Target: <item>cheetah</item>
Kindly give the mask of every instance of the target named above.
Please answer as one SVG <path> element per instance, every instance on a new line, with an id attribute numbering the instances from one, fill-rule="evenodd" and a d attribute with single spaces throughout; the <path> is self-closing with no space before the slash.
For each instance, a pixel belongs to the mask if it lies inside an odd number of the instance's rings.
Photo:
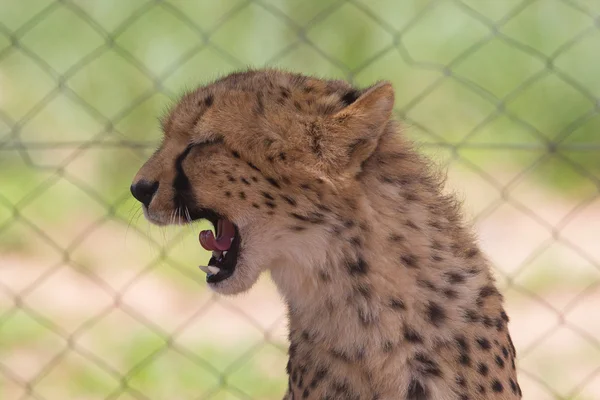
<path id="1" fill-rule="evenodd" d="M 394 89 L 385 81 L 360 90 L 341 80 L 327 80 L 274 69 L 260 69 L 233 73 L 183 95 L 162 120 L 163 142 L 135 176 L 131 190 L 150 222 L 160 225 L 176 223 L 182 215 L 186 223 L 206 218 L 216 229 L 200 232 L 199 243 L 213 255 L 204 269 L 208 286 L 218 294 L 233 295 L 249 290 L 264 270 L 269 272 L 287 306 L 289 333 L 288 389 L 283 399 L 414 400 L 521 399 L 515 368 L 516 353 L 507 326 L 509 320 L 486 259 L 461 214 L 457 200 L 443 192 L 443 180 L 403 134 L 400 123 L 393 119 Z"/>

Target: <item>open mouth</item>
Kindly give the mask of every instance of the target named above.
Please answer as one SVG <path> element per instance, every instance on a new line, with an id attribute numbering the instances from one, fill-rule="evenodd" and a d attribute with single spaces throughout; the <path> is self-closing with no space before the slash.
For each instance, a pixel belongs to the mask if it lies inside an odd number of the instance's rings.
<path id="1" fill-rule="evenodd" d="M 212 215 L 206 219 L 213 223 L 214 229 L 214 233 L 210 230 L 205 230 L 199 233 L 199 237 L 200 243 L 205 250 L 212 251 L 212 256 L 209 261 L 207 266 L 200 266 L 201 269 L 208 274 L 206 279 L 208 283 L 218 283 L 228 278 L 234 273 L 237 263 L 240 246 L 240 236 L 237 227 L 230 221 L 214 213 L 209 213 Z"/>

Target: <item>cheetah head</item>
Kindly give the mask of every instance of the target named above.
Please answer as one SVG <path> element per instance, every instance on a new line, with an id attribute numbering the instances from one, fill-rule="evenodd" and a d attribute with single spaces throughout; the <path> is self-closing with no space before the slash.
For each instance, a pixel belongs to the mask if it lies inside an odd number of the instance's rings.
<path id="1" fill-rule="evenodd" d="M 362 90 L 355 89 L 343 81 L 322 80 L 275 70 L 258 70 L 232 74 L 184 95 L 162 120 L 163 142 L 135 176 L 131 189 L 133 196 L 141 202 L 146 218 L 154 224 L 165 225 L 179 222 L 173 215 L 183 216 L 186 223 L 202 219 L 210 220 L 215 230 L 200 232 L 199 242 L 213 254 L 207 267 L 201 267 L 207 274 L 207 282 L 212 289 L 223 294 L 234 294 L 250 289 L 262 271 L 278 268 L 306 268 L 323 258 L 332 230 L 345 211 L 340 199 L 343 191 L 355 190 L 363 162 L 373 153 L 390 119 L 394 98 L 391 84 L 384 82 Z"/>

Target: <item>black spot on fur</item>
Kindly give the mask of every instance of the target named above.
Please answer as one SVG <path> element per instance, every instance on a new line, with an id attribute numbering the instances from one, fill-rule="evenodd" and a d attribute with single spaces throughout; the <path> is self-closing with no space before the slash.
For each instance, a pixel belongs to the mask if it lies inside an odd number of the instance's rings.
<path id="1" fill-rule="evenodd" d="M 494 326 L 494 322 L 493 319 L 487 316 L 483 316 L 482 320 L 484 325 L 489 328 L 490 328 Z"/>
<path id="2" fill-rule="evenodd" d="M 438 376 L 438 377 L 442 375 L 442 373 L 437 363 L 430 358 L 426 355 L 422 353 L 416 353 L 415 356 L 415 360 L 419 363 L 417 367 L 421 373 L 425 375 Z"/>
<path id="3" fill-rule="evenodd" d="M 452 289 L 444 289 L 443 292 L 447 299 L 448 298 L 450 300 L 457 299 L 458 297 L 458 292 Z"/>
<path id="4" fill-rule="evenodd" d="M 502 345 L 501 350 L 505 359 L 508 359 L 509 355 L 508 349 L 504 346 L 503 347 Z"/>
<path id="5" fill-rule="evenodd" d="M 411 254 L 406 254 L 401 256 L 402 263 L 407 267 L 413 268 L 417 268 L 417 257 Z"/>
<path id="6" fill-rule="evenodd" d="M 369 267 L 367 263 L 360 256 L 356 261 L 352 260 L 348 260 L 346 263 L 349 272 L 353 275 L 363 275 L 368 273 Z"/>
<path id="7" fill-rule="evenodd" d="M 446 272 L 445 274 L 448 279 L 448 282 L 452 284 L 456 284 L 463 283 L 465 282 L 465 278 L 461 273 L 457 272 Z"/>
<path id="8" fill-rule="evenodd" d="M 509 344 L 510 348 L 512 352 L 513 357 L 516 357 L 516 349 L 513 342 L 511 337 L 507 333 L 507 340 Z"/>
<path id="9" fill-rule="evenodd" d="M 360 283 L 354 287 L 354 291 L 359 295 L 368 300 L 370 299 L 372 295 L 371 293 L 371 289 L 369 285 L 365 283 Z"/>
<path id="10" fill-rule="evenodd" d="M 514 394 L 518 394 L 518 388 L 516 382 L 511 378 L 509 378 L 509 382 L 511 389 Z"/>
<path id="11" fill-rule="evenodd" d="M 409 384 L 407 393 L 406 400 L 430 400 L 430 396 L 429 392 L 420 382 L 413 378 Z"/>
<path id="12" fill-rule="evenodd" d="M 227 191 L 225 192 L 225 196 L 229 198 L 230 196 L 231 198 L 231 192 Z"/>
<path id="13" fill-rule="evenodd" d="M 324 222 L 323 217 L 323 215 L 319 213 L 311 213 L 307 216 L 301 215 L 293 212 L 288 214 L 290 216 L 301 221 L 305 222 L 309 222 L 315 224 L 320 224 Z"/>
<path id="14" fill-rule="evenodd" d="M 253 182 L 258 182 L 258 178 L 254 176 L 251 177 L 253 178 L 251 178 Z"/>
<path id="15" fill-rule="evenodd" d="M 466 387 L 467 385 L 467 383 L 464 377 L 465 376 L 459 375 L 457 376 L 456 377 L 456 381 L 458 385 L 462 387 Z"/>
<path id="16" fill-rule="evenodd" d="M 390 302 L 390 307 L 397 310 L 405 310 L 406 308 L 405 304 L 404 303 L 401 299 L 397 298 L 393 298 Z"/>
<path id="17" fill-rule="evenodd" d="M 281 161 L 285 161 L 286 159 L 286 154 L 284 152 L 280 152 L 279 154 L 279 158 Z"/>
<path id="18" fill-rule="evenodd" d="M 276 204 L 270 201 L 265 201 L 265 206 L 266 204 L 269 208 L 273 209 L 276 208 Z"/>
<path id="19" fill-rule="evenodd" d="M 411 327 L 407 326 L 404 326 L 404 337 L 408 342 L 415 343 L 422 343 L 423 341 L 422 337 Z"/>
<path id="20" fill-rule="evenodd" d="M 209 94 L 204 100 L 204 104 L 206 108 L 207 108 L 211 107 L 214 101 L 214 98 L 212 94 Z"/>
<path id="21" fill-rule="evenodd" d="M 435 292 L 437 291 L 437 289 L 436 287 L 431 281 L 420 279 L 418 280 L 417 281 L 417 285 L 418 285 L 425 288 Z"/>
<path id="22" fill-rule="evenodd" d="M 503 320 L 508 323 L 509 322 L 509 318 L 505 311 L 501 311 L 500 315 Z"/>
<path id="23" fill-rule="evenodd" d="M 245 200 L 246 198 L 246 196 L 244 192 L 242 191 L 240 191 L 239 194 L 240 199 Z"/>
<path id="24" fill-rule="evenodd" d="M 248 167 L 249 166 L 253 169 L 259 172 L 260 172 L 260 170 L 257 166 L 250 162 L 247 162 Z"/>
<path id="25" fill-rule="evenodd" d="M 262 196 L 269 200 L 274 201 L 275 199 L 270 193 L 266 192 L 261 192 Z"/>
<path id="26" fill-rule="evenodd" d="M 236 151 L 232 151 L 232 154 L 235 158 L 239 159 L 240 158 L 240 154 Z"/>
<path id="27" fill-rule="evenodd" d="M 491 344 L 488 339 L 480 337 L 476 339 L 477 342 L 481 348 L 481 349 L 486 350 L 490 350 L 491 348 Z"/>
<path id="28" fill-rule="evenodd" d="M 469 355 L 465 353 L 460 354 L 460 355 L 458 360 L 461 365 L 470 366 L 471 364 L 471 360 Z"/>
<path id="29" fill-rule="evenodd" d="M 292 197 L 285 195 L 280 195 L 282 199 L 286 201 L 286 202 L 292 206 L 296 206 L 297 204 L 297 202 Z"/>
<path id="30" fill-rule="evenodd" d="M 229 182 L 235 182 L 236 180 L 234 177 L 229 175 L 228 178 L 227 176 Z"/>
<path id="31" fill-rule="evenodd" d="M 434 325 L 439 327 L 443 323 L 444 323 L 447 317 L 445 312 L 443 308 L 438 304 L 434 302 L 430 302 L 427 306 L 427 313 L 429 321 Z"/>
<path id="32" fill-rule="evenodd" d="M 480 393 L 485 394 L 486 392 L 486 390 L 484 386 L 480 384 L 479 385 L 478 383 L 477 388 L 479 392 Z"/>
<path id="33" fill-rule="evenodd" d="M 470 351 L 470 347 L 466 340 L 466 338 L 462 335 L 455 337 L 455 339 L 457 344 L 461 352 L 468 352 Z"/>
<path id="34" fill-rule="evenodd" d="M 495 319 L 495 324 L 497 331 L 499 331 L 500 332 L 504 330 L 504 321 L 499 317 Z"/>
<path id="35" fill-rule="evenodd" d="M 405 224 L 410 228 L 414 230 L 418 231 L 421 229 L 411 220 L 407 220 Z"/>
<path id="36" fill-rule="evenodd" d="M 502 369 L 504 369 L 505 363 L 504 365 L 504 360 L 498 355 L 495 356 L 495 361 L 498 366 Z"/>
<path id="37" fill-rule="evenodd" d="M 466 255 L 468 258 L 472 258 L 478 255 L 479 254 L 479 250 L 476 248 L 469 248 L 471 249 L 467 250 Z"/>
<path id="38" fill-rule="evenodd" d="M 488 366 L 484 363 L 479 363 L 477 367 L 478 373 L 483 376 L 487 376 L 489 372 L 489 370 Z"/>
<path id="39" fill-rule="evenodd" d="M 479 292 L 479 299 L 484 299 L 493 295 L 495 295 L 499 294 L 498 290 L 494 287 L 490 285 L 489 285 L 482 287 Z"/>
<path id="40" fill-rule="evenodd" d="M 468 309 L 464 311 L 464 317 L 465 321 L 470 322 L 477 322 L 480 320 L 480 316 L 479 315 L 476 311 Z"/>
<path id="41" fill-rule="evenodd" d="M 266 179 L 268 183 L 277 188 L 280 189 L 281 187 L 278 182 L 274 179 L 270 177 L 268 177 L 264 179 Z"/>
<path id="42" fill-rule="evenodd" d="M 242 177 L 242 178 L 239 179 L 243 182 L 243 183 L 247 185 L 251 185 L 251 183 L 246 179 Z"/>
<path id="43" fill-rule="evenodd" d="M 389 236 L 389 240 L 393 242 L 400 242 L 404 240 L 405 239 L 403 235 L 397 234 L 392 234 Z"/>
<path id="44" fill-rule="evenodd" d="M 491 385 L 493 391 L 499 393 L 503 392 L 503 386 L 499 380 L 495 379 L 492 383 L 492 387 Z"/>
<path id="45" fill-rule="evenodd" d="M 252 203 L 252 207 L 256 208 L 257 209 L 261 208 L 260 207 L 257 203 Z"/>

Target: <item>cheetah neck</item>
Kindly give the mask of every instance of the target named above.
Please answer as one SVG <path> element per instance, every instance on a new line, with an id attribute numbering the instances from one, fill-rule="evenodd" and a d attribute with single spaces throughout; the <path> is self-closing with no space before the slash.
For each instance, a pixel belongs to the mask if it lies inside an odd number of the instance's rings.
<path id="1" fill-rule="evenodd" d="M 365 164 L 356 188 L 342 196 L 352 201 L 340 200 L 331 204 L 347 206 L 321 236 L 323 244 L 314 246 L 307 265 L 297 260 L 297 265 L 276 271 L 272 275 L 287 304 L 289 315 L 290 360 L 288 367 L 291 391 L 308 396 L 313 385 L 318 385 L 324 371 L 335 371 L 326 390 L 342 398 L 369 399 L 397 399 L 399 393 L 405 393 L 407 398 L 455 399 L 447 393 L 458 393 L 472 363 L 468 344 L 481 337 L 493 338 L 504 351 L 511 346 L 506 330 L 506 315 L 502 309 L 502 299 L 495 287 L 485 259 L 478 250 L 472 237 L 462 223 L 454 200 L 442 194 L 440 181 L 426 172 L 430 170 L 424 161 L 404 142 L 388 135 Z M 312 378 L 309 389 L 302 380 L 307 370 Z M 515 383 L 514 369 L 503 372 Z M 492 390 L 499 389 L 497 381 L 492 381 Z"/>

